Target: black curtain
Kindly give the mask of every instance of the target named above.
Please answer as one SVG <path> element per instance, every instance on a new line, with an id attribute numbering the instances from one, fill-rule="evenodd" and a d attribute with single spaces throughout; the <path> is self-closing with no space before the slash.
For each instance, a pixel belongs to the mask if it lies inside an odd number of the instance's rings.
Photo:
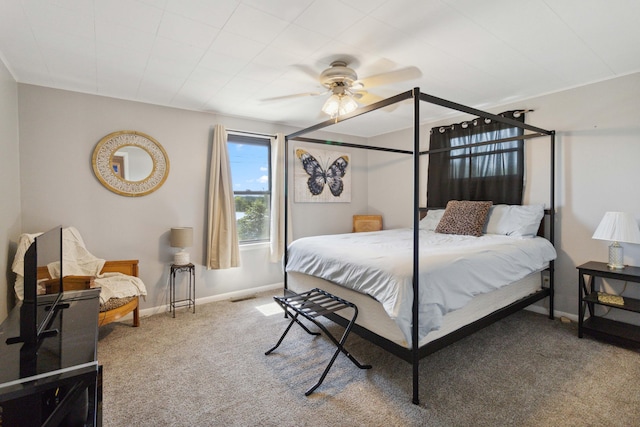
<path id="1" fill-rule="evenodd" d="M 496 204 L 521 204 L 523 193 L 524 165 L 524 140 L 516 140 L 468 147 L 468 145 L 524 135 L 524 129 L 496 122 L 489 119 L 478 118 L 465 122 L 431 129 L 430 144 L 429 150 L 446 149 L 441 152 L 429 153 L 427 196 L 427 207 L 445 207 L 449 200 L 489 200 Z M 524 122 L 524 113 L 520 111 L 501 112 L 501 116 Z"/>

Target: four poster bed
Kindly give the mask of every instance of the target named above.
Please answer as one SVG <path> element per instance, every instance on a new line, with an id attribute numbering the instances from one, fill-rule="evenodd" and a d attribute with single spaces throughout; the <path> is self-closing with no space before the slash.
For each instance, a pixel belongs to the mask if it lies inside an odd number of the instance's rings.
<path id="1" fill-rule="evenodd" d="M 418 87 L 345 115 L 288 135 L 285 140 L 285 164 L 288 165 L 289 141 L 299 141 L 399 153 L 412 156 L 414 169 L 413 206 L 413 228 L 305 238 L 294 241 L 284 252 L 285 272 L 284 293 L 290 295 L 318 288 L 356 304 L 359 315 L 352 331 L 413 364 L 413 403 L 419 404 L 419 360 L 426 356 L 502 318 L 542 299 L 548 298 L 549 318 L 553 318 L 554 272 L 554 247 L 554 132 L 421 93 Z M 497 141 L 520 140 L 548 136 L 550 145 L 550 187 L 549 204 L 545 211 L 542 205 L 531 207 L 480 206 L 497 218 L 497 210 L 524 209 L 514 216 L 525 219 L 526 225 L 516 224 L 515 228 L 524 227 L 528 230 L 515 236 L 493 234 L 490 216 L 481 237 L 435 233 L 444 216 L 450 219 L 449 208 L 429 211 L 419 206 L 420 155 L 428 155 L 430 151 L 420 151 L 419 115 L 421 101 L 508 124 L 524 130 L 524 135 Z M 414 109 L 414 149 L 410 151 L 312 139 L 304 135 L 331 125 L 412 98 Z M 326 316 L 346 327 L 350 313 L 346 309 L 343 317 L 335 313 Z M 545 231 L 546 239 L 536 236 L 538 227 L 546 222 L 548 226 Z M 287 198 L 288 166 L 285 170 L 285 207 Z M 447 288 L 453 288 L 453 296 L 442 296 Z M 318 257 L 318 253 L 334 253 L 329 257 Z M 495 264 L 491 259 L 502 259 L 502 263 Z M 285 224 L 290 213 L 285 208 Z M 328 244 L 332 251 L 322 250 Z"/>

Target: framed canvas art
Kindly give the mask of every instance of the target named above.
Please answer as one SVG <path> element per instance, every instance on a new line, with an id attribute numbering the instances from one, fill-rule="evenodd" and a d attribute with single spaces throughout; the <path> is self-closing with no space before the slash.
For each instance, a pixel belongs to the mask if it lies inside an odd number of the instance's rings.
<path id="1" fill-rule="evenodd" d="M 295 151 L 294 186 L 294 201 L 299 203 L 314 202 L 351 202 L 351 186 L 350 159 L 348 154 L 334 151 L 301 148 L 297 147 Z"/>

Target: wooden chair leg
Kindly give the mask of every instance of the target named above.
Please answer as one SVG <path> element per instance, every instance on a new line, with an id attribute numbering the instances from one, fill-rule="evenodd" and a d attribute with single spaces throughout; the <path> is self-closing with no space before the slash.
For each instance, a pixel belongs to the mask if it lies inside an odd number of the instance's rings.
<path id="1" fill-rule="evenodd" d="M 134 327 L 138 327 L 140 326 L 139 311 L 139 306 L 136 306 L 136 307 L 133 312 L 133 325 Z"/>

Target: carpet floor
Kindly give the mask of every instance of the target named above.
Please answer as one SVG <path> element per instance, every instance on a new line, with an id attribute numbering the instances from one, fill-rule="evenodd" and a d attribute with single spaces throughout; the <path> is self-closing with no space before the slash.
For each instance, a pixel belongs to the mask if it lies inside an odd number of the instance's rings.
<path id="1" fill-rule="evenodd" d="M 336 348 L 325 336 L 312 337 L 295 325 L 277 350 L 268 356 L 263 353 L 274 345 L 288 323 L 271 298 L 274 292 L 237 302 L 224 301 L 198 305 L 195 315 L 182 308 L 173 319 L 169 312 L 142 318 L 140 328 L 132 328 L 129 323 L 115 323 L 99 328 L 98 360 L 103 366 L 103 425 L 107 427 L 136 426 L 613 426 L 640 426 L 640 352 L 591 339 L 577 337 L 577 326 L 527 311 L 521 311 L 423 359 L 420 365 L 420 405 L 411 404 L 411 365 L 352 333 L 345 346 L 360 362 L 374 365 L 370 370 L 359 370 L 341 353 L 321 386 L 307 398 L 303 392 L 316 383 Z M 327 327 L 339 337 L 343 329 L 326 320 Z"/>

